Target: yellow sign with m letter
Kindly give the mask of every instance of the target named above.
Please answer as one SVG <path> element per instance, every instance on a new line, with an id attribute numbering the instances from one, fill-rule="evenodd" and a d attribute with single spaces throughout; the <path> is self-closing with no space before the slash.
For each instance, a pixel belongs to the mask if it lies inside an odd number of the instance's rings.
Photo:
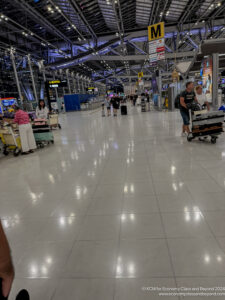
<path id="1" fill-rule="evenodd" d="M 165 34 L 164 26 L 164 22 L 162 22 L 149 26 L 148 27 L 148 37 L 149 41 L 153 41 L 154 40 L 163 38 Z"/>

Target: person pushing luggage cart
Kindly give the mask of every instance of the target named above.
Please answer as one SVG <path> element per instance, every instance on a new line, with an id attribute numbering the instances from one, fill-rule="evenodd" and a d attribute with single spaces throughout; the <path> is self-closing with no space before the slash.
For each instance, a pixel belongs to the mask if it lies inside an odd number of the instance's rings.
<path id="1" fill-rule="evenodd" d="M 28 113 L 19 108 L 16 104 L 14 107 L 16 114 L 15 112 L 14 122 L 18 124 L 20 137 L 21 140 L 22 152 L 23 150 L 22 154 L 26 154 L 33 153 L 33 151 L 37 148 L 36 143 L 34 137 L 33 131 L 31 126 L 29 117 Z"/>

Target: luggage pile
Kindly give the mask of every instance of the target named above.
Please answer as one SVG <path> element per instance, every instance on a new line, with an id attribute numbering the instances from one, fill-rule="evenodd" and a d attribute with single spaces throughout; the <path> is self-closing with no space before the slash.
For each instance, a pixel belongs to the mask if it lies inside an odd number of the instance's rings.
<path id="1" fill-rule="evenodd" d="M 208 112 L 203 110 L 201 111 L 195 111 L 191 113 L 191 118 L 192 132 L 188 135 L 187 139 L 189 142 L 193 139 L 197 137 L 201 140 L 201 136 L 205 138 L 210 137 L 211 139 L 211 143 L 214 144 L 216 143 L 218 137 L 223 131 L 224 116 L 224 112 L 222 111 L 218 111 Z"/>

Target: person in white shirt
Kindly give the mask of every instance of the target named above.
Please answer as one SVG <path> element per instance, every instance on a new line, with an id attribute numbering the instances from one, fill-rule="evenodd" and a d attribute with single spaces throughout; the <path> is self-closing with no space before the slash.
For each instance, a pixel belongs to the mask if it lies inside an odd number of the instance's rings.
<path id="1" fill-rule="evenodd" d="M 47 107 L 46 108 L 44 100 L 39 100 L 39 103 L 36 109 L 36 117 L 39 119 L 47 119 L 48 117 L 49 111 Z"/>
<path id="2" fill-rule="evenodd" d="M 201 84 L 200 86 L 199 84 L 196 88 L 196 97 L 199 104 L 203 106 L 203 105 L 207 105 L 206 106 L 209 112 L 210 109 L 210 106 L 206 96 L 203 92 Z"/>

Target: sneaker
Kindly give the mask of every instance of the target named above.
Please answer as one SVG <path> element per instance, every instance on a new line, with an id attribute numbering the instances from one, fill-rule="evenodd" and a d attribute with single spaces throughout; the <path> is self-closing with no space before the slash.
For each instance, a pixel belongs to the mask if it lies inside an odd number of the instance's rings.
<path id="1" fill-rule="evenodd" d="M 182 137 L 186 137 L 187 136 L 186 132 L 182 132 L 181 135 Z"/>
<path id="2" fill-rule="evenodd" d="M 28 292 L 26 291 L 28 290 L 21 290 L 18 295 L 17 294 L 16 300 L 30 300 L 30 297 Z"/>

